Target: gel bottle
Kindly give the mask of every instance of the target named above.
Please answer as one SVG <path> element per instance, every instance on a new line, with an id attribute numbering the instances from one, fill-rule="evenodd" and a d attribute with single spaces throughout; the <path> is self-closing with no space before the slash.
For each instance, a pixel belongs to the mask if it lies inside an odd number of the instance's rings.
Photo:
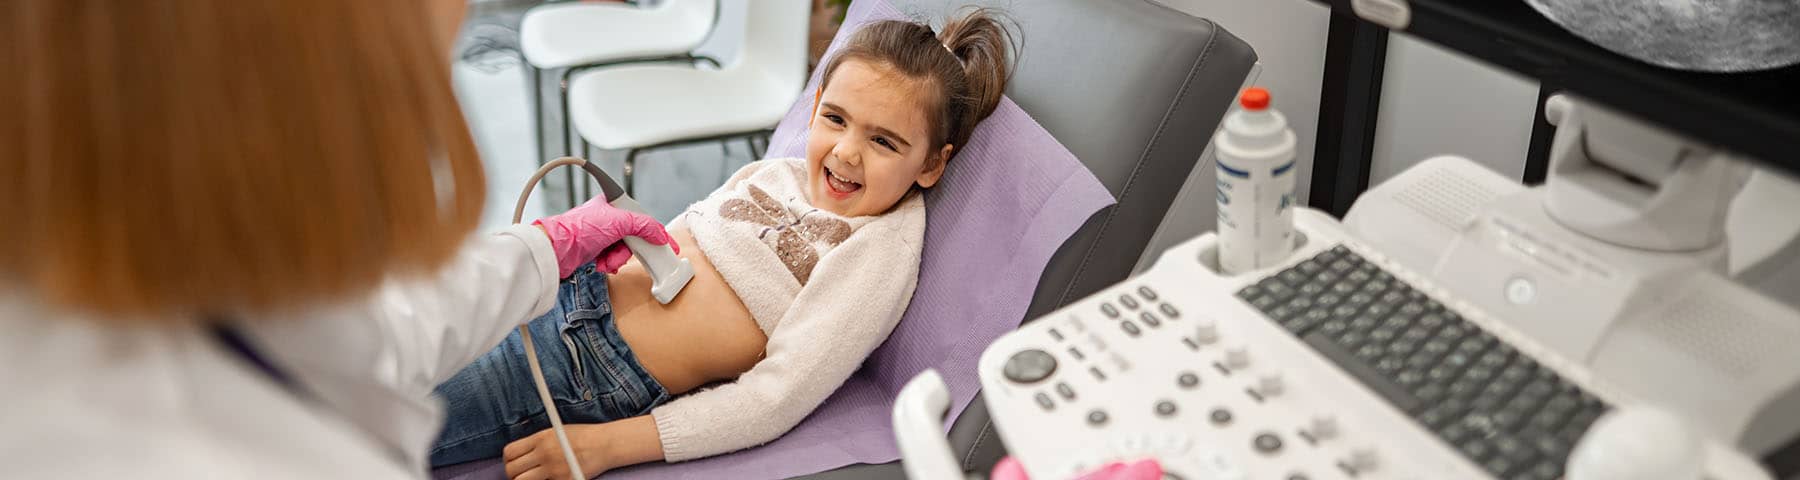
<path id="1" fill-rule="evenodd" d="M 1293 250 L 1295 237 L 1292 218 L 1296 137 L 1281 113 L 1269 107 L 1271 95 L 1261 87 L 1250 87 L 1241 94 L 1239 103 L 1242 108 L 1227 115 L 1223 126 L 1213 139 L 1217 168 L 1217 218 L 1219 265 L 1223 274 L 1232 275 L 1273 266 L 1283 261 Z"/>

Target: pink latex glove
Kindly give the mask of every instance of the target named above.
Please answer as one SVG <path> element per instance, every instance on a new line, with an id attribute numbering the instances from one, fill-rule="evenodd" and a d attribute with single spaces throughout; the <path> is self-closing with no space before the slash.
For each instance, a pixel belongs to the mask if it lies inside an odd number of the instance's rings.
<path id="1" fill-rule="evenodd" d="M 647 215 L 620 209 L 609 204 L 604 197 L 596 197 L 561 214 L 537 220 L 534 224 L 542 228 L 548 236 L 559 263 L 559 278 L 566 278 L 582 265 L 594 261 L 599 270 L 612 274 L 630 260 L 631 252 L 621 241 L 624 237 L 634 236 L 656 245 L 669 245 L 679 254 L 679 247 L 661 224 Z"/>
<path id="2" fill-rule="evenodd" d="M 1159 462 L 1153 459 L 1146 459 L 1127 464 L 1120 462 L 1114 462 L 1076 476 L 1074 480 L 1159 480 L 1163 478 L 1163 472 Z M 990 480 L 1029 480 L 1021 463 L 1009 455 L 997 463 L 991 472 Z"/>

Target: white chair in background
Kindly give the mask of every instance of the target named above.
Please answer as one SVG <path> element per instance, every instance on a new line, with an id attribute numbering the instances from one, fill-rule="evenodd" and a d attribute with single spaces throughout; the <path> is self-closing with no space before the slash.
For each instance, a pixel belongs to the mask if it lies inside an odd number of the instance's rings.
<path id="1" fill-rule="evenodd" d="M 747 0 L 745 37 L 740 54 L 731 63 L 716 69 L 701 69 L 692 64 L 643 63 L 584 70 L 574 75 L 568 83 L 569 118 L 582 141 L 580 152 L 585 158 L 589 145 L 608 150 L 627 150 L 623 172 L 625 189 L 632 194 L 636 155 L 645 150 L 686 143 L 760 137 L 770 132 L 800 95 L 806 79 L 810 0 Z"/>
<path id="2" fill-rule="evenodd" d="M 540 164 L 549 159 L 541 150 L 545 142 L 541 100 L 541 74 L 545 69 L 563 69 L 559 83 L 559 103 L 562 115 L 562 155 L 570 155 L 569 103 L 568 88 L 570 75 L 584 69 L 628 63 L 668 61 L 706 61 L 718 65 L 716 60 L 691 53 L 706 40 L 717 24 L 718 0 L 663 0 L 653 7 L 644 7 L 620 3 L 594 3 L 576 2 L 548 4 L 532 8 L 523 17 L 519 32 L 521 52 L 527 64 L 537 154 Z M 576 203 L 572 187 L 569 192 L 571 204 Z"/>

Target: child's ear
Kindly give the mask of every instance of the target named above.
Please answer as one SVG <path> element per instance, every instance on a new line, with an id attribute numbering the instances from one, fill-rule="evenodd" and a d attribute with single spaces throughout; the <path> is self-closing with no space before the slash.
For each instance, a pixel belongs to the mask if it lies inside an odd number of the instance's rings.
<path id="1" fill-rule="evenodd" d="M 947 161 L 954 149 L 953 145 L 946 144 L 936 153 L 927 157 L 924 167 L 914 183 L 924 188 L 929 188 L 939 181 L 947 165 Z"/>
<path id="2" fill-rule="evenodd" d="M 822 86 L 815 91 L 814 105 L 813 103 L 811 114 L 807 120 L 808 128 L 812 128 L 814 120 L 818 117 L 817 112 L 822 94 Z"/>

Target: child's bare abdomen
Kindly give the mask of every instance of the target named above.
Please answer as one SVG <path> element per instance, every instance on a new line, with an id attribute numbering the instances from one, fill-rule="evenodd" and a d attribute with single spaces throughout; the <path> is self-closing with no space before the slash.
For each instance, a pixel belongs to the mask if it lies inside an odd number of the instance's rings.
<path id="1" fill-rule="evenodd" d="M 687 230 L 671 232 L 681 246 L 681 256 L 690 260 L 695 276 L 675 300 L 666 305 L 658 303 L 650 294 L 651 277 L 635 259 L 608 278 L 608 290 L 619 332 L 640 362 L 672 395 L 683 393 L 710 382 L 731 379 L 748 370 L 759 360 L 767 339 L 748 310 L 712 265 Z"/>

